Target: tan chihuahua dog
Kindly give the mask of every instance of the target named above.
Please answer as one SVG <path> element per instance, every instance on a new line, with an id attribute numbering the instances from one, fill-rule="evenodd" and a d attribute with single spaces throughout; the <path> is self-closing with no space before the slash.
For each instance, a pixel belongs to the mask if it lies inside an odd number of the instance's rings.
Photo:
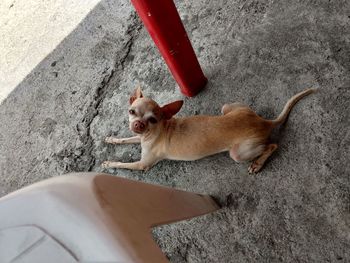
<path id="1" fill-rule="evenodd" d="M 140 162 L 127 163 L 106 161 L 101 166 L 105 168 L 121 168 L 137 170 L 147 170 L 161 160 L 165 159 L 191 161 L 222 152 L 229 151 L 231 157 L 235 162 L 254 161 L 248 169 L 249 173 L 256 173 L 260 170 L 267 159 L 277 148 L 277 144 L 269 144 L 268 139 L 273 129 L 284 122 L 295 103 L 305 96 L 315 91 L 315 89 L 309 89 L 299 93 L 290 99 L 276 120 L 266 120 L 259 116 L 247 106 L 241 103 L 225 104 L 222 108 L 222 116 L 195 116 L 180 118 L 173 118 L 183 105 L 183 101 L 176 101 L 161 107 L 152 99 L 144 97 L 139 87 L 130 98 L 129 119 L 130 130 L 139 135 L 129 138 L 119 138 L 107 137 L 104 142 L 116 144 L 141 143 L 142 151 Z"/>

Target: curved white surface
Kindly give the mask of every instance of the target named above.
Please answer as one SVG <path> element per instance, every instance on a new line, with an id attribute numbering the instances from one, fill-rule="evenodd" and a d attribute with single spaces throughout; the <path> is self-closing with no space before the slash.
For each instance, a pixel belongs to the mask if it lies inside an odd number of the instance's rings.
<path id="1" fill-rule="evenodd" d="M 25 262 L 48 263 L 46 262 L 55 263 L 73 263 L 78 261 L 70 251 L 42 230 L 34 226 L 19 226 L 0 230 L 0 256 L 1 262 L 9 262 L 14 263 Z"/>
<path id="2" fill-rule="evenodd" d="M 88 191 L 92 188 L 92 179 L 95 178 L 90 176 L 83 179 L 82 181 L 80 177 L 69 176 L 71 177 L 62 176 L 51 179 L 20 190 L 2 198 L 0 204 L 0 230 L 17 226 L 40 226 L 40 228 L 50 231 L 50 235 L 62 243 L 72 251 L 73 255 L 81 261 L 109 261 L 132 262 L 131 258 L 122 250 L 115 249 L 120 247 L 119 243 L 111 233 L 111 231 L 108 227 L 109 224 L 104 212 L 101 208 L 92 191 Z M 0 254 L 1 261 L 4 256 Z"/>
<path id="3" fill-rule="evenodd" d="M 130 180 L 101 174 L 89 173 L 81 175 L 59 176 L 30 186 L 10 194 L 0 199 L 0 262 L 25 262 L 29 263 L 54 262 L 153 262 L 169 262 L 151 237 L 150 228 L 160 224 L 177 221 L 215 211 L 218 207 L 210 197 Z"/>

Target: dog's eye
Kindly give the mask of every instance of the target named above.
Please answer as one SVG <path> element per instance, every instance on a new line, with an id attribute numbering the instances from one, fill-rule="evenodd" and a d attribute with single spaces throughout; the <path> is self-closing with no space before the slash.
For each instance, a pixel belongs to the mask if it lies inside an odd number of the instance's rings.
<path id="1" fill-rule="evenodd" d="M 131 109 L 129 110 L 129 114 L 134 115 L 135 115 L 136 111 L 135 113 L 135 110 Z"/>
<path id="2" fill-rule="evenodd" d="M 148 120 L 149 122 L 153 124 L 157 123 L 157 119 L 153 117 L 150 117 Z"/>

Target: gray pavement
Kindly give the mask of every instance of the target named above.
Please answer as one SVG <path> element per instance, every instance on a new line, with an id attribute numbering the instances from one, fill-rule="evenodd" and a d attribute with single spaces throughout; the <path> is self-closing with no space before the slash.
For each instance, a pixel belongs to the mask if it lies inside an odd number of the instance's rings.
<path id="1" fill-rule="evenodd" d="M 333 1 L 239 1 L 181 0 L 176 3 L 204 71 L 209 79 L 206 89 L 194 98 L 184 98 L 185 104 L 179 115 L 202 114 L 219 114 L 223 103 L 239 101 L 246 103 L 266 118 L 275 118 L 292 95 L 308 87 L 319 87 L 319 92 L 300 101 L 293 110 L 286 124 L 275 132 L 272 139 L 280 145 L 260 174 L 248 175 L 248 164 L 236 164 L 226 152 L 194 162 L 163 161 L 147 172 L 133 172 L 125 170 L 107 170 L 111 174 L 214 196 L 222 206 L 221 210 L 213 214 L 171 225 L 162 226 L 154 230 L 155 238 L 171 262 L 350 262 L 350 168 L 349 164 L 350 132 L 350 2 L 345 0 Z M 103 140 L 107 135 L 125 136 L 130 135 L 127 124 L 128 96 L 137 84 L 141 84 L 145 94 L 162 103 L 184 97 L 179 93 L 175 83 L 153 43 L 127 0 L 102 0 L 16 87 L 0 105 L 0 196 L 39 180 L 75 171 L 102 171 L 100 165 L 103 160 L 137 160 L 140 156 L 140 146 L 115 146 L 103 144 Z M 10 20 L 1 23 L 15 23 L 15 15 Z"/>

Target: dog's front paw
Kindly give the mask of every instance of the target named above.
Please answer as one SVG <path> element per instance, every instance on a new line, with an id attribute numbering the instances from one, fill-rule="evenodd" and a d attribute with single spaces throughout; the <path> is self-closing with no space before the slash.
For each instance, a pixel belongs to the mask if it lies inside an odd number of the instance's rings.
<path id="1" fill-rule="evenodd" d="M 105 161 L 104 161 L 101 165 L 101 167 L 105 169 L 112 168 L 122 168 L 123 164 L 122 162 Z"/>
<path id="2" fill-rule="evenodd" d="M 104 161 L 101 165 L 102 168 L 104 169 L 111 168 L 112 161 L 111 163 L 111 161 Z"/>
<path id="3" fill-rule="evenodd" d="M 256 161 L 252 163 L 248 169 L 249 174 L 251 174 L 256 173 L 260 171 L 263 165 L 258 162 L 257 163 Z"/>
<path id="4" fill-rule="evenodd" d="M 113 144 L 117 143 L 116 140 L 119 140 L 113 137 L 106 137 L 104 141 L 105 141 L 105 143 Z"/>

